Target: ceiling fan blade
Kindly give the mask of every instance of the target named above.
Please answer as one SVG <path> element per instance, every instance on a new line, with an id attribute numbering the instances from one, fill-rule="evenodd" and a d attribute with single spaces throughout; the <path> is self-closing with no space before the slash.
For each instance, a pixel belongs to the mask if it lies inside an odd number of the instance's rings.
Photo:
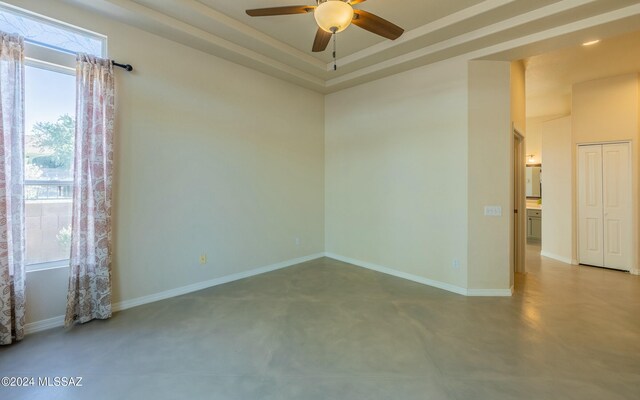
<path id="1" fill-rule="evenodd" d="M 354 5 L 367 1 L 365 0 L 352 0 L 348 2 L 349 4 Z"/>
<path id="2" fill-rule="evenodd" d="M 255 17 L 264 16 L 274 16 L 281 15 L 298 14 L 302 14 L 306 13 L 313 12 L 316 7 L 314 6 L 303 5 L 299 6 L 291 6 L 277 7 L 245 10 L 249 16 Z"/>
<path id="3" fill-rule="evenodd" d="M 314 41 L 312 51 L 315 52 L 321 52 L 325 50 L 332 36 L 332 33 L 327 32 L 320 28 L 318 28 Z"/>
<path id="4" fill-rule="evenodd" d="M 392 40 L 395 40 L 403 34 L 404 30 L 396 25 L 374 14 L 361 10 L 354 10 L 354 16 L 352 23 L 366 30 Z"/>

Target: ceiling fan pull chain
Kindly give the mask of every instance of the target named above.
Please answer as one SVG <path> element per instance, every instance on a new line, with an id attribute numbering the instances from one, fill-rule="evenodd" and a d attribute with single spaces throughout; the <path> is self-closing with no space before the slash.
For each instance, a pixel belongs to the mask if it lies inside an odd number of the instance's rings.
<path id="1" fill-rule="evenodd" d="M 338 70 L 337 69 L 336 52 L 336 34 L 334 31 L 333 36 L 333 51 L 334 71 Z"/>

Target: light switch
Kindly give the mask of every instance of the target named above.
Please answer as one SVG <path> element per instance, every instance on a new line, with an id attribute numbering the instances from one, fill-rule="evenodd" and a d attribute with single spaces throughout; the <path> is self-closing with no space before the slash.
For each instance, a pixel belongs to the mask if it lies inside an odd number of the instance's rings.
<path id="1" fill-rule="evenodd" d="M 500 206 L 485 206 L 484 211 L 484 215 L 487 216 L 494 217 L 498 217 L 502 216 L 502 207 Z"/>

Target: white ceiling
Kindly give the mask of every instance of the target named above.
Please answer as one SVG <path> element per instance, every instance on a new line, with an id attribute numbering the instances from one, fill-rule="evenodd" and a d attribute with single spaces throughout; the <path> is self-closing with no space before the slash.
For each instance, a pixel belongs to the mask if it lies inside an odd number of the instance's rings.
<path id="1" fill-rule="evenodd" d="M 311 47 L 317 27 L 312 14 L 252 18 L 246 15 L 245 9 L 276 6 L 314 4 L 315 0 L 63 0 L 88 8 L 162 36 L 320 92 L 327 93 L 427 64 L 464 54 L 476 58 L 499 54 L 493 57 L 524 57 L 557 46 L 559 38 L 578 40 L 592 32 L 605 30 L 608 35 L 640 29 L 640 1 L 632 0 L 369 0 L 354 6 L 378 15 L 404 28 L 405 34 L 395 41 L 390 41 L 353 26 L 338 35 L 338 71 L 332 71 L 330 51 L 312 54 Z"/>
<path id="2" fill-rule="evenodd" d="M 595 45 L 586 47 L 578 45 L 528 58 L 525 63 L 527 69 L 526 76 L 527 119 L 541 121 L 555 117 L 569 115 L 571 112 L 572 84 L 624 74 L 640 72 L 640 30 L 627 34 L 605 39 Z"/>

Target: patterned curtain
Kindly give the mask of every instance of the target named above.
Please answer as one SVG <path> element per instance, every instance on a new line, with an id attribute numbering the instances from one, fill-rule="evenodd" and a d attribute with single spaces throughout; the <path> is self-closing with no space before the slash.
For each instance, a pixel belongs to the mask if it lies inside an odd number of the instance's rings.
<path id="1" fill-rule="evenodd" d="M 65 325 L 69 326 L 76 322 L 84 323 L 94 319 L 106 319 L 112 315 L 111 296 L 111 213 L 114 117 L 114 79 L 111 61 L 81 54 L 77 58 L 76 78 L 77 92 L 75 144 L 74 179 L 70 269 L 70 276 Z"/>
<path id="2" fill-rule="evenodd" d="M 0 184 L 0 344 L 5 345 L 22 339 L 24 335 L 25 315 L 25 265 L 24 166 L 24 43 L 21 37 L 0 32 Z"/>

